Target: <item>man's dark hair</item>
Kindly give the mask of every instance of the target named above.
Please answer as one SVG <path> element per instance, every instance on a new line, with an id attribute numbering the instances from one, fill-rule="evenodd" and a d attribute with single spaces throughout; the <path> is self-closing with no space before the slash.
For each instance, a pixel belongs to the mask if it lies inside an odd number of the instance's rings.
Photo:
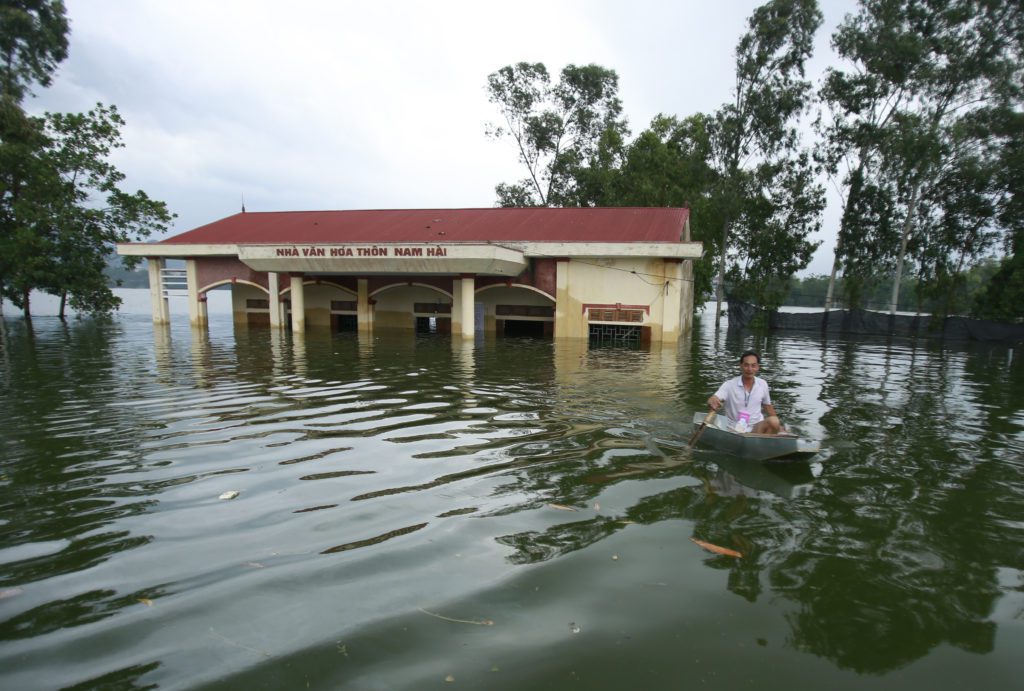
<path id="1" fill-rule="evenodd" d="M 744 359 L 748 356 L 754 356 L 759 364 L 761 363 L 761 357 L 759 353 L 755 350 L 750 349 L 743 352 L 740 357 L 739 362 L 742 363 Z"/>

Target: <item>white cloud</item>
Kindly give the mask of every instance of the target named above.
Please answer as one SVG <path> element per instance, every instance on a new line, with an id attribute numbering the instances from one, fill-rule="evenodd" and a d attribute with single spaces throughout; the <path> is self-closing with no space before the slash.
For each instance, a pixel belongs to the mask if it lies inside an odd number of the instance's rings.
<path id="1" fill-rule="evenodd" d="M 68 0 L 72 50 L 53 87 L 40 93 L 34 107 L 55 110 L 86 110 L 98 101 L 116 104 L 128 123 L 124 135 L 127 147 L 116 156 L 131 185 L 167 202 L 179 216 L 175 231 L 183 231 L 239 210 L 243 193 L 249 210 L 492 206 L 494 184 L 523 177 L 511 144 L 488 141 L 483 128 L 498 117 L 485 92 L 486 76 L 501 66 L 523 60 L 543 62 L 555 73 L 568 63 L 599 63 L 620 73 L 620 93 L 634 132 L 641 131 L 658 112 L 681 115 L 713 110 L 730 97 L 735 44 L 758 0 L 719 2 L 532 0 L 503 4 L 464 0 L 429 3 L 383 0 L 376 2 L 196 0 Z M 826 2 L 827 21 L 833 24 L 853 0 Z M 812 270 L 826 272 L 831 252 L 819 252 Z M 827 49 L 828 23 L 818 43 Z"/>

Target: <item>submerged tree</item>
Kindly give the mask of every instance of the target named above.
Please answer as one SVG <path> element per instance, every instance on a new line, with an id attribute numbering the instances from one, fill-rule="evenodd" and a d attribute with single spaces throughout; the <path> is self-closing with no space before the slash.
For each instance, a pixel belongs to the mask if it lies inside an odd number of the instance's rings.
<path id="1" fill-rule="evenodd" d="M 785 293 L 784 286 L 794 271 L 806 266 L 816 245 L 807 238 L 820 225 L 820 213 L 824 206 L 824 192 L 814 181 L 810 157 L 801 151 L 796 121 L 810 104 L 811 86 L 804 78 L 804 64 L 813 52 L 813 37 L 823 19 L 816 0 L 771 0 L 754 11 L 736 49 L 736 83 L 732 101 L 722 106 L 711 121 L 711 160 L 719 179 L 714 195 L 722 217 L 719 255 L 716 325 L 720 319 L 726 276 L 730 278 L 737 293 L 768 308 L 777 307 Z M 787 258 L 783 264 L 771 265 L 781 257 Z"/>
<path id="2" fill-rule="evenodd" d="M 848 70 L 831 70 L 822 89 L 823 100 L 829 105 L 832 119 L 826 130 L 829 170 L 837 172 L 840 160 L 847 160 L 846 170 L 839 181 L 844 191 L 844 214 L 837 245 L 834 273 L 842 267 L 848 288 L 856 285 L 870 272 L 889 267 L 894 275 L 890 310 L 895 311 L 905 262 L 911 262 L 927 291 L 950 291 L 961 271 L 988 251 L 998 230 L 998 198 L 1007 194 L 995 170 L 987 135 L 969 124 L 976 112 L 992 108 L 1019 110 L 1024 49 L 1024 10 L 1019 3 L 985 0 L 864 0 L 858 13 L 847 18 L 832 37 L 836 52 L 852 65 Z M 865 204 L 864 193 L 872 209 L 886 213 L 889 223 L 865 224 L 857 212 Z M 873 245 L 876 249 L 866 254 L 863 248 Z"/>
<path id="3" fill-rule="evenodd" d="M 0 102 L 0 293 L 30 316 L 30 291 L 38 290 L 60 296 L 62 318 L 66 301 L 79 311 L 103 314 L 115 308 L 120 302 L 108 288 L 104 270 L 115 243 L 136 240 L 165 229 L 171 218 L 164 203 L 150 199 L 144 192 L 127 193 L 120 188 L 125 176 L 108 160 L 113 150 L 123 146 L 119 132 L 124 123 L 115 107 L 99 105 L 84 114 L 48 114 L 43 118 L 28 116 L 20 105 L 33 83 L 46 86 L 59 62 L 66 57 L 67 27 L 63 3 L 5 1 L 0 9 L 0 48 L 6 61 L 0 70 L 3 93 Z"/>

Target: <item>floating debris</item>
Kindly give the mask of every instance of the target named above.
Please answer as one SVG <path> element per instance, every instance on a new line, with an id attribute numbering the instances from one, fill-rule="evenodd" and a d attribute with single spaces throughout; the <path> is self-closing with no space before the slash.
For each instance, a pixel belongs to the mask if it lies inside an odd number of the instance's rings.
<path id="1" fill-rule="evenodd" d="M 142 603 L 148 607 L 152 607 L 154 604 L 153 600 L 152 600 L 148 598 L 138 598 L 138 602 Z"/>
<path id="2" fill-rule="evenodd" d="M 555 509 L 565 511 L 570 511 L 574 512 L 578 510 L 573 507 L 560 504 L 553 503 L 549 503 L 548 506 Z"/>
<path id="3" fill-rule="evenodd" d="M 452 675 L 450 674 L 445 677 L 445 682 L 450 683 L 454 682 L 456 678 Z"/>
<path id="4" fill-rule="evenodd" d="M 580 633 L 581 629 L 579 625 L 578 624 L 574 622 L 570 622 L 569 625 L 570 630 L 573 634 L 577 634 Z"/>
<path id="5" fill-rule="evenodd" d="M 452 618 L 421 608 L 416 608 L 420 611 L 431 616 L 450 622 L 486 626 L 494 626 L 494 621 L 489 619 L 479 620 L 469 620 Z"/>
<path id="6" fill-rule="evenodd" d="M 729 556 L 737 558 L 742 558 L 743 555 L 739 552 L 734 550 L 709 543 L 690 537 L 691 541 L 703 548 L 709 551 L 720 555 Z"/>
<path id="7" fill-rule="evenodd" d="M 620 557 L 616 554 L 613 554 L 611 558 L 613 561 L 617 561 L 619 558 Z"/>
<path id="8" fill-rule="evenodd" d="M 240 492 L 235 490 L 230 490 L 221 494 L 219 497 L 220 500 L 230 500 L 235 498 L 239 496 Z"/>

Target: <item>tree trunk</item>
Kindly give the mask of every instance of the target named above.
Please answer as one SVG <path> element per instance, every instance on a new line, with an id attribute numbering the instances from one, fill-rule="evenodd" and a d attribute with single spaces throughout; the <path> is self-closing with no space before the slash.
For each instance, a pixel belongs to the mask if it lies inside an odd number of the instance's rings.
<path id="1" fill-rule="evenodd" d="M 897 262 L 890 304 L 890 314 L 894 315 L 897 310 L 900 290 L 900 285 L 902 278 L 903 265 L 910 234 L 913 223 L 917 199 L 921 183 L 917 181 L 914 186 L 905 221 L 903 230 L 900 250 L 897 258 Z"/>
<path id="2" fill-rule="evenodd" d="M 843 244 L 842 240 L 844 231 L 860 220 L 852 218 L 851 206 L 859 197 L 863 186 L 864 170 L 866 165 L 867 149 L 863 145 L 859 151 L 859 163 L 857 168 L 851 176 L 850 187 L 844 205 L 840 231 L 837 237 L 837 242 L 834 254 L 834 260 L 827 291 L 824 308 L 826 315 L 832 306 L 836 278 L 841 261 Z"/>
<path id="3" fill-rule="evenodd" d="M 30 303 L 30 293 L 29 289 L 23 289 L 23 313 L 25 320 L 29 322 L 31 321 Z"/>
<path id="4" fill-rule="evenodd" d="M 832 269 L 827 289 L 824 305 L 825 319 L 827 319 L 827 315 L 832 306 L 833 301 L 836 278 L 840 262 L 840 256 L 842 241 L 840 237 L 837 241 Z"/>
<path id="5" fill-rule="evenodd" d="M 715 324 L 717 330 L 720 322 L 721 311 L 724 293 L 724 283 L 726 264 L 727 244 L 731 223 L 731 219 L 726 219 L 723 225 L 722 241 L 719 265 L 719 280 L 716 293 L 717 293 Z"/>
<path id="6" fill-rule="evenodd" d="M 66 305 L 67 295 L 66 291 L 62 291 L 61 296 L 59 308 L 59 318 L 61 321 L 65 321 L 65 309 Z"/>

